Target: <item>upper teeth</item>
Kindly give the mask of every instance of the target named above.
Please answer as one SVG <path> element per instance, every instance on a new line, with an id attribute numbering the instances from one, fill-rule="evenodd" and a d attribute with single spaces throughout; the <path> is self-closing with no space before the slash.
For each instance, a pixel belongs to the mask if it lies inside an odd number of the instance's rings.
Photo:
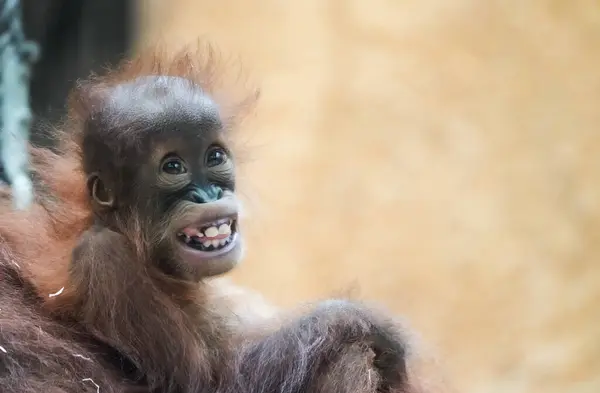
<path id="1" fill-rule="evenodd" d="M 205 230 L 205 232 L 204 232 L 207 237 L 214 237 L 218 235 L 219 234 L 219 230 L 216 227 L 212 226 Z"/>
<path id="2" fill-rule="evenodd" d="M 206 237 L 211 238 L 215 237 L 219 235 L 228 235 L 232 233 L 231 226 L 231 222 L 227 222 L 219 225 L 220 226 L 213 225 L 207 228 L 203 232 L 197 228 L 189 227 L 184 229 L 182 232 L 184 234 L 188 237 L 201 237 L 199 238 Z"/>
<path id="3" fill-rule="evenodd" d="M 222 235 L 231 233 L 231 228 L 229 224 L 227 223 L 223 223 L 217 228 L 216 226 L 212 226 L 208 228 L 204 231 L 205 236 L 208 237 L 215 237 L 219 235 L 220 234 Z"/>

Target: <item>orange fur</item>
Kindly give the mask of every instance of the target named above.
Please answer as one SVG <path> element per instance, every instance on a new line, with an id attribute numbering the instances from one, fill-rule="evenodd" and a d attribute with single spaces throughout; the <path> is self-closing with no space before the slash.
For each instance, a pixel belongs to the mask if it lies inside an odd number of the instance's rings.
<path id="1" fill-rule="evenodd" d="M 96 387 L 80 383 L 93 377 L 105 393 L 141 392 L 180 393 L 231 393 L 304 392 L 327 393 L 345 391 L 360 393 L 391 392 L 413 392 L 406 365 L 407 339 L 393 320 L 357 302 L 341 300 L 327 301 L 299 316 L 271 319 L 272 311 L 258 301 L 256 306 L 240 306 L 228 284 L 217 281 L 195 283 L 178 279 L 151 267 L 146 220 L 133 206 L 126 212 L 120 232 L 93 224 L 94 213 L 88 194 L 83 165 L 90 151 L 84 151 L 85 122 L 104 106 L 109 88 L 145 75 L 179 76 L 192 81 L 218 102 L 226 127 L 232 128 L 258 96 L 252 94 L 241 100 L 231 100 L 219 80 L 220 68 L 213 51 L 205 58 L 188 48 L 170 57 L 160 49 L 144 53 L 135 60 L 124 63 L 119 70 L 81 84 L 69 100 L 69 118 L 54 132 L 57 149 L 32 148 L 33 172 L 36 179 L 36 201 L 29 211 L 13 211 L 9 201 L 0 205 L 0 273 L 0 303 L 4 305 L 0 319 L 0 338 L 9 357 L 0 357 L 0 388 L 7 393 L 36 392 L 43 389 L 55 392 L 93 392 Z M 122 139 L 143 138 L 125 126 L 117 141 L 106 144 L 117 149 Z M 75 354 L 89 358 L 90 364 L 74 359 Z M 59 296 L 50 296 L 63 288 Z"/>

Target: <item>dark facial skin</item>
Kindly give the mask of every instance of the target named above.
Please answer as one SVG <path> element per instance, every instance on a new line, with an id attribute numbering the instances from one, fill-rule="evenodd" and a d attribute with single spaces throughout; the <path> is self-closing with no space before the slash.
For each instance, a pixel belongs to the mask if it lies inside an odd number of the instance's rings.
<path id="1" fill-rule="evenodd" d="M 86 153 L 90 158 L 86 171 L 89 175 L 88 187 L 99 216 L 108 226 L 119 227 L 119 223 L 137 221 L 144 223 L 137 229 L 146 232 L 144 237 L 151 245 L 153 262 L 165 272 L 180 278 L 195 280 L 227 272 L 237 264 L 242 255 L 242 244 L 238 222 L 238 201 L 235 195 L 235 176 L 233 159 L 226 145 L 223 127 L 216 104 L 199 88 L 183 78 L 163 77 L 141 77 L 130 83 L 120 85 L 105 93 L 103 109 L 88 127 L 99 136 L 87 145 L 95 145 L 96 155 Z M 105 141 L 113 138 L 113 147 Z M 104 145 L 106 149 L 98 149 L 98 144 Z M 111 160 L 111 164 L 100 164 Z"/>

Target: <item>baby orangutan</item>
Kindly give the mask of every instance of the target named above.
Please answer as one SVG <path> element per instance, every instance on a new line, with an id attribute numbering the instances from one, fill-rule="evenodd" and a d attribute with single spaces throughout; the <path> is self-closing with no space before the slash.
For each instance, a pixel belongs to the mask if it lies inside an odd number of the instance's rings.
<path id="1" fill-rule="evenodd" d="M 325 393 L 416 392 L 406 370 L 406 341 L 393 320 L 351 300 L 325 300 L 308 311 L 251 323 L 252 318 L 235 313 L 237 299 L 228 299 L 219 279 L 210 278 L 230 271 L 243 255 L 236 193 L 235 162 L 227 139 L 250 100 L 232 101 L 215 85 L 215 62 L 201 60 L 200 54 L 188 49 L 173 57 L 149 53 L 125 64 L 117 71 L 79 85 L 70 100 L 70 114 L 55 149 L 32 148 L 37 189 L 37 203 L 27 212 L 13 212 L 7 199 L 0 214 L 0 390 L 4 393 L 111 393 L 140 392 L 173 393 Z M 243 309 L 254 310 L 251 303 Z"/>

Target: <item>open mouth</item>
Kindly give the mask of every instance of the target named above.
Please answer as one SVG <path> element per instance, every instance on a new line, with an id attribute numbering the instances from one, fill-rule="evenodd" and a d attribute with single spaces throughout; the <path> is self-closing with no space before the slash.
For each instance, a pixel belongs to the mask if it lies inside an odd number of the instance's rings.
<path id="1" fill-rule="evenodd" d="M 213 252 L 225 249 L 236 237 L 237 220 L 232 217 L 221 219 L 195 227 L 191 226 L 182 229 L 177 235 L 178 240 L 187 246 L 196 250 L 206 252 Z"/>

